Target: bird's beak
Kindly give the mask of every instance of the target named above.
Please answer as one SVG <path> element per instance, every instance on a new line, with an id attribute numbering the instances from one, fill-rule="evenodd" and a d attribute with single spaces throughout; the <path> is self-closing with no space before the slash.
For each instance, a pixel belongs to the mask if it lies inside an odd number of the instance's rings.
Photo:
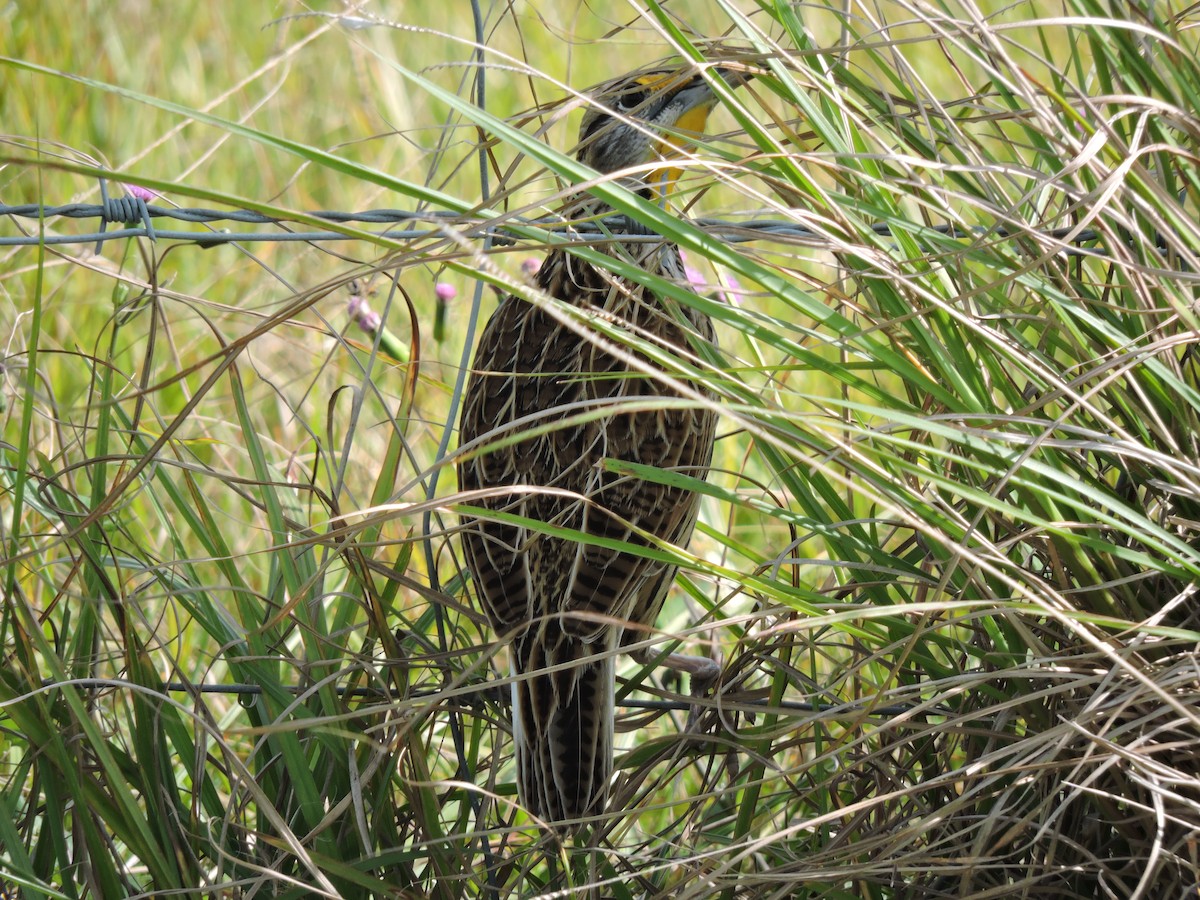
<path id="1" fill-rule="evenodd" d="M 683 110 L 676 121 L 675 126 L 678 130 L 703 133 L 708 116 L 718 100 L 710 84 L 701 75 L 696 75 L 673 94 L 672 102 L 680 105 Z M 744 73 L 718 67 L 715 72 L 731 90 L 748 81 L 750 76 Z"/>
<path id="2" fill-rule="evenodd" d="M 659 143 L 658 151 L 660 158 L 681 156 L 693 145 L 693 141 L 688 139 L 689 134 L 698 137 L 704 134 L 708 118 L 718 99 L 709 83 L 701 75 L 696 75 L 674 92 L 670 102 L 677 105 L 682 109 L 675 121 L 671 134 L 664 135 Z M 745 73 L 722 68 L 718 68 L 715 72 L 731 90 L 746 82 L 750 76 Z M 662 195 L 668 193 L 679 177 L 681 171 L 673 166 L 657 178 L 656 192 Z"/>

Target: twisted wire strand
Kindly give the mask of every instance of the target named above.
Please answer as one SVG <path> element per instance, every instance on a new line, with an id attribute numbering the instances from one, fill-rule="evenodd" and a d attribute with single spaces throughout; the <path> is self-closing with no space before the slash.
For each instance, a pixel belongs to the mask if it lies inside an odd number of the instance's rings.
<path id="1" fill-rule="evenodd" d="M 902 715 L 933 716 L 953 715 L 955 711 L 941 706 L 918 707 L 914 704 L 882 705 L 870 700 L 829 703 L 816 703 L 781 700 L 776 702 L 733 694 L 701 699 L 674 700 L 625 698 L 616 705 L 621 709 L 636 710 L 691 712 L 699 705 L 724 705 L 731 709 L 780 715 L 813 716 L 834 720 L 842 718 L 859 719 L 865 714 L 873 718 L 888 718 Z M 261 685 L 247 682 L 211 683 L 162 682 L 156 690 L 169 693 L 235 696 L 245 703 L 265 691 Z M 143 683 L 121 678 L 85 678 L 62 681 L 46 678 L 40 683 L 43 690 L 72 685 L 93 690 L 105 690 L 149 687 Z M 338 696 L 348 699 L 388 702 L 397 699 L 384 689 L 335 685 L 333 689 Z M 497 702 L 507 701 L 508 687 L 483 684 L 476 689 L 458 696 L 456 702 L 472 703 L 470 697 Z M 438 690 L 412 691 L 405 700 L 437 699 L 443 695 Z M 285 691 L 297 695 L 311 690 L 311 685 L 284 686 Z"/>
<path id="2" fill-rule="evenodd" d="M 0 216 L 33 219 L 68 218 L 101 220 L 100 231 L 74 235 L 0 235 L 0 246 L 96 244 L 98 253 L 102 242 L 134 238 L 186 241 L 204 248 L 235 242 L 320 242 L 354 239 L 339 231 L 191 231 L 154 228 L 153 219 L 164 219 L 197 224 L 230 223 L 249 225 L 285 225 L 292 220 L 251 211 L 150 206 L 141 198 L 131 197 L 107 198 L 100 204 L 75 203 L 49 207 L 38 204 L 0 205 Z M 493 234 L 494 243 L 511 244 L 526 239 L 529 227 L 550 233 L 630 241 L 659 239 L 620 214 L 589 222 L 569 222 L 557 216 L 489 218 L 473 218 L 450 212 L 379 209 L 359 211 L 305 211 L 305 216 L 345 225 L 410 226 L 372 232 L 376 237 L 396 241 L 428 239 L 444 236 L 447 225 L 455 225 L 465 236 Z M 788 220 L 758 218 L 734 219 L 702 217 L 691 220 L 695 226 L 731 244 L 759 241 L 822 246 L 829 242 L 826 234 Z M 958 240 L 1031 236 L 1071 245 L 1060 252 L 1068 256 L 1109 257 L 1104 247 L 1081 247 L 1102 240 L 1098 231 L 1068 226 L 1038 231 L 1001 226 L 964 228 L 946 224 L 916 226 L 911 231 Z M 892 226 L 882 222 L 870 225 L 873 232 L 883 237 L 892 234 Z M 1163 236 L 1156 236 L 1155 246 L 1162 251 L 1167 245 Z M 122 223 L 126 227 L 108 231 L 108 224 Z M 426 228 L 411 226 L 423 222 L 435 223 Z"/>

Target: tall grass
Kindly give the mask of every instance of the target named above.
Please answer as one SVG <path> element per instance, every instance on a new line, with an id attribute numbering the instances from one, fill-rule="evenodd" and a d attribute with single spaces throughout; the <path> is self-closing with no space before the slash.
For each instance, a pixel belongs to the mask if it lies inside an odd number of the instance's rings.
<path id="1" fill-rule="evenodd" d="M 4 605 L 0 614 L 0 883 L 27 896 L 958 897 L 1176 897 L 1196 888 L 1200 795 L 1196 577 L 1200 569 L 1200 403 L 1195 368 L 1200 67 L 1195 12 L 1151 4 L 1019 3 L 993 15 L 971 3 L 850 4 L 831 11 L 762 0 L 691 7 L 486 9 L 479 69 L 466 7 L 414 3 L 362 10 L 390 21 L 303 15 L 267 23 L 253 4 L 114 5 L 112 19 L 54 7 L 11 13 L 0 66 L 0 203 L 94 201 L 97 173 L 167 191 L 166 203 L 296 210 L 389 207 L 458 213 L 423 239 L 352 238 L 326 245 L 250 243 L 206 251 L 186 242 L 1 248 Z M 520 266 L 564 237 L 527 220 L 553 211 L 586 174 L 569 153 L 579 90 L 657 58 L 744 66 L 757 77 L 723 98 L 713 133 L 687 157 L 675 206 L 667 211 L 607 182 L 592 187 L 622 213 L 679 243 L 698 273 L 679 286 L 620 271 L 717 320 L 721 346 L 654 362 L 712 391 L 724 416 L 697 532 L 689 548 L 656 547 L 683 566 L 653 644 L 709 653 L 723 664 L 720 682 L 698 701 L 661 672 L 621 662 L 615 802 L 577 841 L 546 834 L 516 805 L 503 646 L 474 608 L 457 548 L 452 428 L 471 338 L 500 289 L 573 315 L 536 292 Z M 0 234 L 88 232 L 93 224 L 10 219 Z M 382 315 L 383 329 L 364 332 L 347 312 L 351 297 Z M 748 225 L 716 233 L 694 221 L 702 214 Z M 769 237 L 748 228 L 757 219 L 792 226 Z M 613 266 L 584 239 L 569 252 Z M 514 237 L 485 241 L 479 217 Z M 618 327 L 603 335 L 651 353 Z"/>

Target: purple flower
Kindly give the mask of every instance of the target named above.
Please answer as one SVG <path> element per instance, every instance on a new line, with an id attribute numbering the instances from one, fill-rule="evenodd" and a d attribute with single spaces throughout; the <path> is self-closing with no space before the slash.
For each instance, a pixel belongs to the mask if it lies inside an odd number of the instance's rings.
<path id="1" fill-rule="evenodd" d="M 541 267 L 542 263 L 540 259 L 535 257 L 528 257 L 521 262 L 521 270 L 526 277 L 531 277 L 537 274 Z"/>
<path id="2" fill-rule="evenodd" d="M 372 334 L 381 326 L 381 316 L 370 308 L 366 299 L 355 292 L 350 298 L 347 305 L 347 311 L 352 320 L 365 332 Z"/>
<path id="3" fill-rule="evenodd" d="M 445 303 L 454 299 L 457 295 L 457 289 L 451 284 L 444 282 L 438 282 L 435 287 L 435 295 L 440 302 Z"/>
<path id="4" fill-rule="evenodd" d="M 137 185 L 122 183 L 122 186 L 128 195 L 148 203 L 153 200 L 162 196 L 157 192 L 141 186 Z"/>
<path id="5" fill-rule="evenodd" d="M 732 304 L 737 300 L 738 295 L 742 294 L 743 290 L 739 282 L 734 276 L 726 274 L 722 279 L 724 290 L 718 292 L 718 297 L 727 303 Z"/>
<path id="6" fill-rule="evenodd" d="M 369 334 L 373 334 L 377 332 L 381 325 L 381 314 L 366 307 L 359 315 L 357 320 L 360 328 L 365 332 Z"/>
<path id="7" fill-rule="evenodd" d="M 686 252 L 681 250 L 679 254 L 680 261 L 684 263 L 684 275 L 689 284 L 695 289 L 699 289 L 707 286 L 707 283 L 703 275 L 696 269 L 687 264 L 687 259 Z"/>

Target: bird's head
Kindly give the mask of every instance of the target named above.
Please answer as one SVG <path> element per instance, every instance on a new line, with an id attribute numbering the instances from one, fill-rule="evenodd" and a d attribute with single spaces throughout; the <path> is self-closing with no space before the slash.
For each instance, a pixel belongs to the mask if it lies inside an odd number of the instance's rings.
<path id="1" fill-rule="evenodd" d="M 709 115 L 717 101 L 710 84 L 693 69 L 645 72 L 625 77 L 594 90 L 580 125 L 578 159 L 601 173 L 611 174 L 633 167 L 679 155 L 689 143 L 687 136 L 703 133 Z M 721 77 L 731 88 L 741 84 L 746 77 L 726 70 L 717 70 L 712 77 Z M 678 170 L 669 169 L 648 180 L 668 185 L 675 180 Z"/>

